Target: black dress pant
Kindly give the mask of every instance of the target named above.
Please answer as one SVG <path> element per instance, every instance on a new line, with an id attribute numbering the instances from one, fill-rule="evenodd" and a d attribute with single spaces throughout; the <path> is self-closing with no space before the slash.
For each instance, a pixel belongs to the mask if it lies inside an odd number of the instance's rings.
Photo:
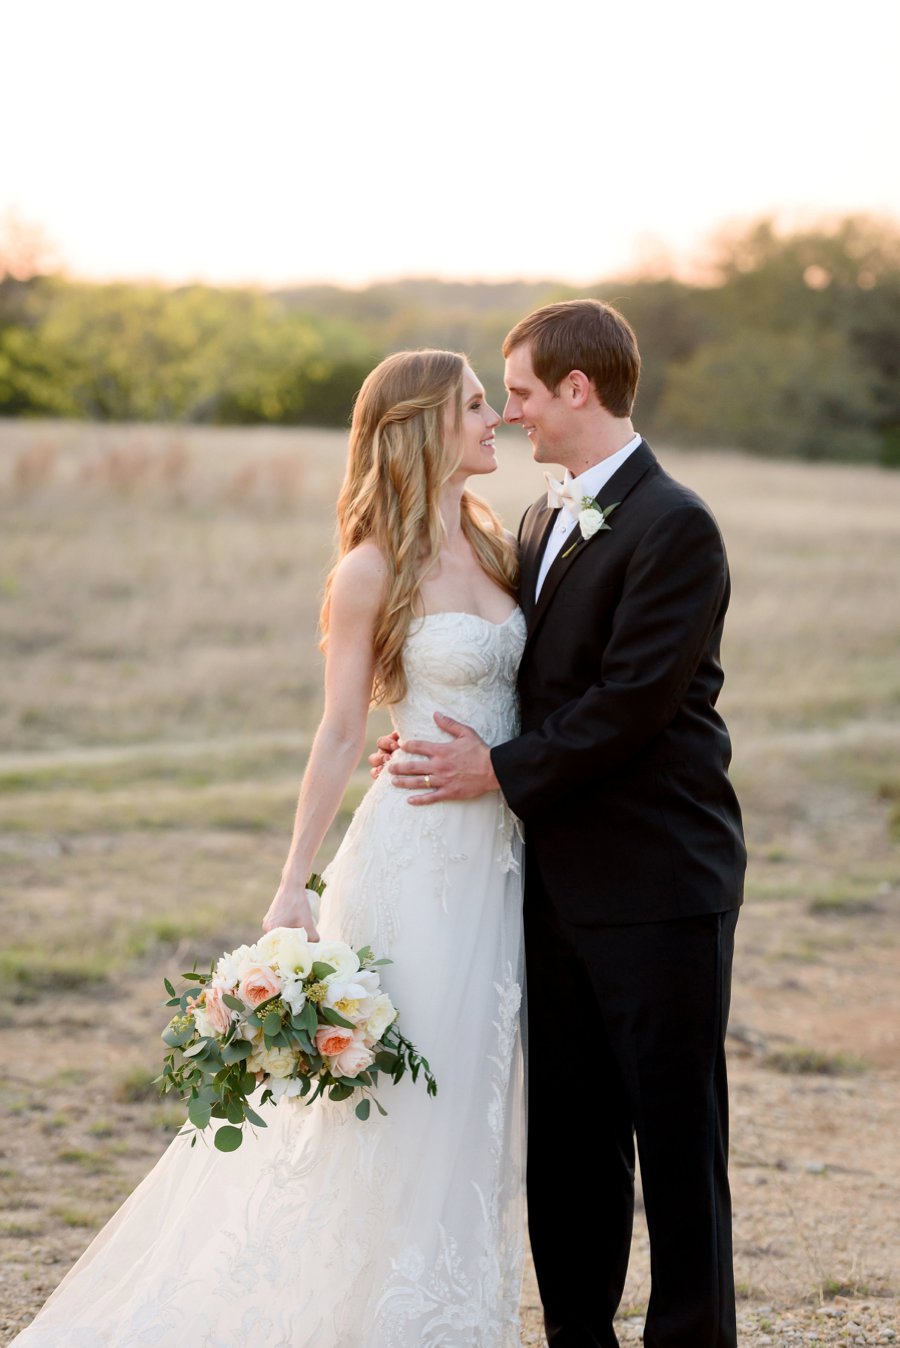
<path id="1" fill-rule="evenodd" d="M 617 1348 L 613 1318 L 622 1296 L 633 1221 L 635 1137 L 639 1154 L 651 1257 L 651 1294 L 643 1339 L 648 1348 L 735 1348 L 736 1336 L 727 1155 L 728 1139 L 727 1087 L 724 1047 L 737 910 L 629 926 L 573 925 L 558 917 L 532 865 L 526 880 L 525 914 L 528 1011 L 528 1224 L 551 1348 Z"/>

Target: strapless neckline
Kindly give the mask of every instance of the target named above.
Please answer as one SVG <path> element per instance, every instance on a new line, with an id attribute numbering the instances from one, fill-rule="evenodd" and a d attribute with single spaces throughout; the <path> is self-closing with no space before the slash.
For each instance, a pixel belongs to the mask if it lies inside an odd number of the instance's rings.
<path id="1" fill-rule="evenodd" d="M 499 629 L 506 627 L 521 610 L 517 605 L 501 623 L 494 622 L 477 614 L 466 611 L 444 610 L 427 613 L 413 621 L 425 621 L 431 619 L 445 617 L 452 617 L 471 618 L 488 626 Z"/>

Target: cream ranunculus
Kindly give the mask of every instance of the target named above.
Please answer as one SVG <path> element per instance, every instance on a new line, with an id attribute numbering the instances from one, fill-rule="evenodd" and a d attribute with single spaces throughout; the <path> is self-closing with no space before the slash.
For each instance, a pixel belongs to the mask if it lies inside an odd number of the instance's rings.
<path id="1" fill-rule="evenodd" d="M 339 941 L 321 941 L 315 945 L 314 961 L 331 965 L 335 971 L 328 979 L 355 974 L 360 969 L 359 958 L 346 943 Z"/>
<path id="2" fill-rule="evenodd" d="M 604 518 L 600 511 L 592 507 L 584 509 L 579 513 L 578 522 L 583 538 L 588 539 L 594 536 L 598 531 L 604 527 Z"/>
<path id="3" fill-rule="evenodd" d="M 308 941 L 305 929 L 299 928 L 279 927 L 268 932 L 257 944 L 259 958 L 276 967 L 282 975 L 293 975 L 303 979 L 311 973 L 313 961 L 318 955 Z"/>
<path id="4" fill-rule="evenodd" d="M 381 992 L 374 1000 L 374 1006 L 365 1025 L 365 1033 L 374 1041 L 378 1041 L 397 1016 L 397 1012 L 388 995 Z"/>

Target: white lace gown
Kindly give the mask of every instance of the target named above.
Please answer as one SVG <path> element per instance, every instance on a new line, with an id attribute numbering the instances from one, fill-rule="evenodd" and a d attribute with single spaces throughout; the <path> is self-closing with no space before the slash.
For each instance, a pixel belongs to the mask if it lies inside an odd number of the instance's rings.
<path id="1" fill-rule="evenodd" d="M 390 1113 L 359 1122 L 350 1101 L 268 1106 L 267 1124 L 230 1155 L 180 1135 L 77 1262 L 35 1319 L 13 1342 L 20 1348 L 454 1348 L 516 1348 L 523 1247 L 523 1093 L 519 1025 L 522 978 L 521 887 L 516 823 L 498 794 L 418 809 L 383 773 L 368 791 L 328 872 L 320 932 L 391 957 L 381 980 L 401 1012 L 402 1029 L 428 1057 L 439 1084 L 437 1098 L 427 1097 L 423 1082 L 382 1083 L 378 1095 Z M 440 738 L 431 715 L 438 709 L 472 726 L 491 744 L 516 732 L 515 674 L 525 637 L 524 619 L 518 609 L 499 626 L 465 613 L 436 613 L 414 624 L 404 652 L 410 693 L 391 713 L 402 737 Z"/>

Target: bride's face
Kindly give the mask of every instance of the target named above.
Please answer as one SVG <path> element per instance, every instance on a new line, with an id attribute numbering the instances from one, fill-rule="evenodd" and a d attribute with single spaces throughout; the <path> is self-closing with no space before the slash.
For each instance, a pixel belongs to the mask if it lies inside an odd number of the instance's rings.
<path id="1" fill-rule="evenodd" d="M 460 462 L 453 476 L 464 478 L 472 475 L 494 472 L 497 466 L 494 431 L 502 419 L 486 400 L 484 389 L 470 368 L 465 365 L 463 376 L 461 425 L 459 433 Z M 455 409 L 448 403 L 444 418 L 445 434 L 451 439 L 454 435 Z"/>

